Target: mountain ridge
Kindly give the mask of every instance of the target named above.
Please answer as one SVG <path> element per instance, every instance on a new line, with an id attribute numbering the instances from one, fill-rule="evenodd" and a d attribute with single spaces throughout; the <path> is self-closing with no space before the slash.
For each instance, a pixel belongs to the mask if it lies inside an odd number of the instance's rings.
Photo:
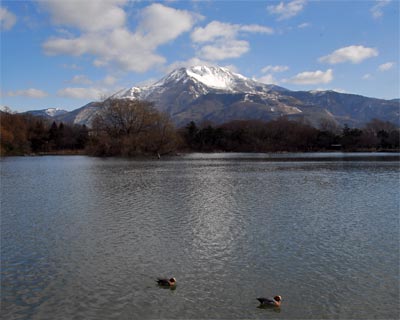
<path id="1" fill-rule="evenodd" d="M 146 86 L 125 88 L 111 95 L 108 99 L 138 99 L 153 102 L 156 109 L 169 114 L 173 122 L 178 126 L 183 126 L 192 121 L 198 122 L 209 121 L 217 124 L 234 120 L 247 120 L 251 119 L 270 120 L 285 116 L 291 119 L 308 122 L 317 127 L 322 123 L 330 122 L 336 125 L 360 126 L 375 118 L 400 124 L 400 99 L 388 100 L 373 98 L 347 93 L 340 93 L 332 90 L 322 91 L 294 91 L 274 85 L 265 84 L 233 72 L 226 68 L 214 66 L 193 66 L 186 68 L 177 68 L 153 84 Z M 57 120 L 89 125 L 96 114 L 102 107 L 102 102 L 91 102 L 83 107 L 55 117 Z"/>

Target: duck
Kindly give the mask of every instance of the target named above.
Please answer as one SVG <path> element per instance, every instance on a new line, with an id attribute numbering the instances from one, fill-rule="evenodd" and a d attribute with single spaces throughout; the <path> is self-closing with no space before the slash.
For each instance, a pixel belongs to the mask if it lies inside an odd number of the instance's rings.
<path id="1" fill-rule="evenodd" d="M 261 297 L 256 299 L 260 302 L 260 306 L 267 306 L 280 307 L 282 299 L 282 297 L 278 295 L 271 298 L 267 298 Z"/>
<path id="2" fill-rule="evenodd" d="M 173 276 L 172 278 L 157 278 L 156 283 L 157 281 L 158 285 L 168 287 L 172 287 L 176 286 L 176 280 Z"/>

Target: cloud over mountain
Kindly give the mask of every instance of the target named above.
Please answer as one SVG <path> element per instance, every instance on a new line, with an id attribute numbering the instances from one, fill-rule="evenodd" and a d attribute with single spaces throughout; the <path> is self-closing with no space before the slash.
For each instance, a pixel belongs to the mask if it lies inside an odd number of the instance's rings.
<path id="1" fill-rule="evenodd" d="M 76 56 L 87 54 L 94 56 L 93 64 L 98 67 L 112 64 L 121 69 L 138 72 L 144 72 L 156 65 L 160 65 L 166 61 L 164 57 L 156 52 L 158 47 L 175 39 L 183 33 L 191 30 L 194 25 L 202 17 L 194 13 L 184 10 L 175 9 L 156 3 L 145 7 L 139 14 L 138 25 L 135 31 L 131 31 L 126 25 L 126 14 L 122 8 L 126 1 L 120 0 L 113 0 L 108 2 L 92 1 L 83 2 L 85 8 L 79 7 L 81 2 L 70 1 L 62 2 L 46 2 L 42 4 L 49 10 L 54 23 L 77 28 L 82 32 L 78 37 L 54 37 L 47 40 L 43 45 L 44 52 L 49 55 L 66 54 Z M 66 12 L 65 17 L 61 14 Z"/>
<path id="2" fill-rule="evenodd" d="M 273 29 L 268 27 L 254 24 L 248 25 L 244 25 L 225 23 L 217 21 L 213 21 L 204 27 L 199 27 L 194 30 L 191 35 L 192 42 L 199 44 L 199 50 L 198 50 L 200 58 L 212 61 L 223 60 L 229 58 L 235 58 L 239 57 L 251 49 L 248 41 L 239 38 L 241 34 L 250 33 L 273 34 Z"/>
<path id="3" fill-rule="evenodd" d="M 314 71 L 308 71 L 299 73 L 293 77 L 284 81 L 290 83 L 303 85 L 307 84 L 315 84 L 328 83 L 332 81 L 333 79 L 333 69 L 329 69 L 325 71 L 326 72 L 320 70 Z"/>

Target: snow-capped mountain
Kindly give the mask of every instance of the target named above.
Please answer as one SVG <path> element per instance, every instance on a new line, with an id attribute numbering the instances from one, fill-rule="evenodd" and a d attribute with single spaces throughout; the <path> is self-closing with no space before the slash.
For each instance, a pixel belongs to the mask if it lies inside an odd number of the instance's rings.
<path id="1" fill-rule="evenodd" d="M 114 94 L 109 98 L 120 99 L 135 99 L 151 101 L 158 110 L 169 114 L 176 125 L 183 126 L 192 121 L 198 122 L 209 121 L 216 123 L 221 123 L 235 120 L 252 119 L 269 120 L 286 115 L 290 119 L 306 121 L 316 126 L 327 121 L 338 124 L 347 124 L 351 126 L 360 126 L 374 118 L 390 121 L 399 124 L 399 102 L 395 100 L 387 100 L 377 99 L 331 91 L 292 91 L 278 86 L 265 84 L 248 78 L 224 68 L 213 66 L 195 66 L 187 68 L 180 68 L 173 71 L 160 80 L 149 86 L 126 88 Z M 70 121 L 76 123 L 90 125 L 95 115 L 102 107 L 102 103 L 92 102 L 74 111 L 57 117 L 61 121 Z"/>
<path id="2" fill-rule="evenodd" d="M 217 91 L 233 93 L 267 94 L 276 91 L 287 91 L 289 90 L 273 85 L 267 85 L 245 77 L 237 73 L 233 73 L 227 68 L 212 66 L 195 66 L 187 68 L 180 68 L 173 71 L 165 77 L 150 86 L 142 87 L 134 87 L 122 90 L 112 96 L 112 98 L 151 99 L 164 93 L 166 89 L 178 86 L 183 87 L 187 87 L 189 95 L 193 95 L 193 98 L 197 98 L 202 95 Z"/>
<path id="3" fill-rule="evenodd" d="M 281 94 L 290 90 L 273 85 L 267 85 L 232 72 L 226 68 L 211 66 L 192 66 L 194 67 L 176 69 L 166 76 L 152 85 L 143 87 L 134 87 L 117 92 L 110 98 L 127 99 L 136 99 L 152 101 L 159 110 L 170 114 L 176 124 L 183 125 L 189 121 L 199 121 L 208 120 L 218 123 L 238 119 L 271 119 L 279 115 L 292 115 L 304 113 L 296 106 L 300 103 L 293 98 Z"/>

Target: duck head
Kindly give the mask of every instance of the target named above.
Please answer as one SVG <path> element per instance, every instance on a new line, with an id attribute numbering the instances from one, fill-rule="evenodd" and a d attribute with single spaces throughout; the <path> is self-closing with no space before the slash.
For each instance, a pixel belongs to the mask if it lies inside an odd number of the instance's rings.
<path id="1" fill-rule="evenodd" d="M 275 301 L 277 306 L 280 306 L 282 299 L 282 297 L 280 296 L 274 296 L 274 298 L 273 298 Z"/>

